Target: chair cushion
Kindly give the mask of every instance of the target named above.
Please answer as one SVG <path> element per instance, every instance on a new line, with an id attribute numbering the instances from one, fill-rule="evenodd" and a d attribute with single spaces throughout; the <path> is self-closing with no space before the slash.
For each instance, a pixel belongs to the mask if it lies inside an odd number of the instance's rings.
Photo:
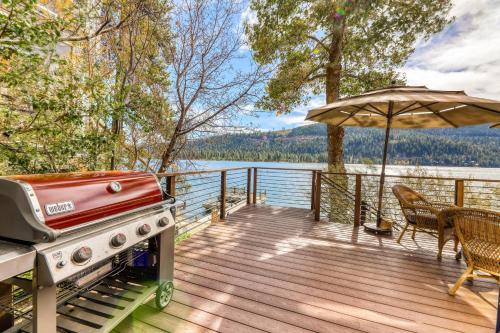
<path id="1" fill-rule="evenodd" d="M 419 221 L 420 223 L 424 223 L 426 226 L 431 227 L 436 230 L 438 226 L 438 220 L 436 216 L 432 214 L 420 214 L 419 216 L 418 214 Z M 416 224 L 416 215 L 414 214 L 408 214 L 408 222 L 413 225 Z M 452 223 L 448 222 L 445 226 L 445 228 L 449 228 L 453 227 Z"/>
<path id="2" fill-rule="evenodd" d="M 471 258 L 475 265 L 476 265 L 480 268 L 483 268 L 496 273 L 500 275 L 500 244 L 487 241 L 475 238 L 470 240 L 466 241 L 465 247 L 468 251 L 472 258 Z"/>

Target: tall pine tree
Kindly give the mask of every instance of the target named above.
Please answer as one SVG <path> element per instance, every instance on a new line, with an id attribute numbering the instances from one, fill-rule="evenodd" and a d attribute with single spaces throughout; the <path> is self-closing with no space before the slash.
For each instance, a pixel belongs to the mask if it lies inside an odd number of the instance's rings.
<path id="1" fill-rule="evenodd" d="M 448 14 L 451 7 L 451 0 L 421 0 L 415 1 L 403 0 L 251 0 L 250 8 L 256 14 L 257 22 L 248 22 L 246 26 L 247 35 L 256 60 L 263 64 L 273 64 L 277 66 L 273 77 L 267 85 L 265 98 L 259 106 L 265 109 L 282 113 L 289 112 L 296 106 L 302 104 L 313 94 L 325 94 L 327 103 L 331 103 L 342 96 L 353 95 L 366 90 L 388 85 L 394 79 L 398 77 L 397 69 L 401 67 L 412 53 L 417 40 L 429 38 L 433 34 L 442 30 L 450 20 Z M 328 159 L 330 171 L 344 172 L 343 145 L 344 129 L 328 126 Z"/>

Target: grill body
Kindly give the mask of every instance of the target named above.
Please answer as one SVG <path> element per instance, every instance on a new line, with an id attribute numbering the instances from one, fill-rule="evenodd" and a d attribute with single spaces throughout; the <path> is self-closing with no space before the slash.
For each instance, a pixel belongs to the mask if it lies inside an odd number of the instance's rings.
<path id="1" fill-rule="evenodd" d="M 96 172 L 16 176 L 0 178 L 0 209 L 5 219 L 11 223 L 0 223 L 0 235 L 8 238 L 36 243 L 53 241 L 67 229 L 75 229 L 88 223 L 156 203 L 161 202 L 163 198 L 161 187 L 155 176 L 149 173 L 122 171 L 113 171 L 109 172 Z"/>
<path id="2" fill-rule="evenodd" d="M 32 277 L 27 279 L 20 277 L 17 273 L 4 282 L 26 291 L 26 298 L 31 297 L 31 306 L 8 332 L 35 332 L 52 333 L 60 330 L 68 332 L 108 332 L 145 300 L 157 292 L 157 306 L 165 307 L 173 291 L 173 262 L 175 227 L 175 199 L 165 196 L 155 176 L 147 173 L 127 172 L 92 173 L 33 176 L 19 176 L 0 179 L 0 209 L 5 209 L 7 215 L 0 216 L 0 236 L 10 241 L 13 249 L 22 245 L 34 253 L 32 261 Z"/>

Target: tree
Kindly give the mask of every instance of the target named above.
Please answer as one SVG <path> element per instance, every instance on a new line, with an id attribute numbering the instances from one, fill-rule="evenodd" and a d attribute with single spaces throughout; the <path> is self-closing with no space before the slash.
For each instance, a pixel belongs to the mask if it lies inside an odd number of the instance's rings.
<path id="1" fill-rule="evenodd" d="M 258 90 L 267 76 L 263 66 L 254 66 L 253 62 L 246 65 L 236 62 L 242 58 L 241 49 L 243 44 L 242 31 L 238 26 L 241 9 L 241 2 L 229 0 L 181 0 L 174 3 L 175 7 L 172 13 L 172 29 L 173 39 L 162 44 L 162 52 L 170 66 L 172 78 L 172 88 L 170 94 L 175 122 L 173 132 L 166 140 L 166 147 L 162 152 L 158 169 L 161 173 L 174 161 L 190 137 L 201 132 L 220 130 L 229 124 L 230 119 L 256 100 Z"/>
<path id="2" fill-rule="evenodd" d="M 165 43 L 170 37 L 169 4 L 163 0 L 80 1 L 66 2 L 63 8 L 55 8 L 57 16 L 30 0 L 19 0 L 6 3 L 6 14 L 0 11 L 0 60 L 3 65 L 0 69 L 0 146 L 0 171 L 12 173 L 55 172 L 112 168 L 138 168 L 141 162 L 145 169 L 163 141 L 158 139 L 159 133 L 169 135 L 171 112 L 166 95 L 170 86 L 167 66 L 160 54 L 159 40 Z M 56 52 L 64 47 L 69 50 L 63 54 Z"/>
<path id="3" fill-rule="evenodd" d="M 262 108 L 280 113 L 289 111 L 309 98 L 313 94 L 325 94 L 327 103 L 333 102 L 341 96 L 354 95 L 366 90 L 388 85 L 393 79 L 404 80 L 397 71 L 405 62 L 414 50 L 414 46 L 417 40 L 429 38 L 433 34 L 440 31 L 450 21 L 447 15 L 451 7 L 451 0 L 436 1 L 432 0 L 407 1 L 393 0 L 318 0 L 314 1 L 302 0 L 251 0 L 250 7 L 256 16 L 258 22 L 247 22 L 246 29 L 249 43 L 254 52 L 256 61 L 262 64 L 274 64 L 277 68 L 266 88 L 266 96 L 260 104 Z M 343 128 L 327 126 L 329 171 L 344 172 L 343 155 Z"/>
<path id="4" fill-rule="evenodd" d="M 167 0 L 132 0 L 102 1 L 80 1 L 72 11 L 78 13 L 78 22 L 65 31 L 63 41 L 81 43 L 83 68 L 87 68 L 85 76 L 103 82 L 99 93 L 105 92 L 101 105 L 107 109 L 107 116 L 102 122 L 102 126 L 112 141 L 111 153 L 108 168 L 113 169 L 125 167 L 132 168 L 143 167 L 147 169 L 153 153 L 152 148 L 161 150 L 159 137 L 161 133 L 169 132 L 171 111 L 166 97 L 170 84 L 167 66 L 161 54 L 160 43 L 168 43 L 170 38 L 170 21 L 168 16 L 171 6 Z"/>

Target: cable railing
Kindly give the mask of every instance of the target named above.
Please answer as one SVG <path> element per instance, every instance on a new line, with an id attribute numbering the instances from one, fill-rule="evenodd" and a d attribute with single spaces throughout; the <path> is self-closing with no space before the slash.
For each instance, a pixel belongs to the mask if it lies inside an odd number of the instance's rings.
<path id="1" fill-rule="evenodd" d="M 165 190 L 165 192 L 177 199 L 180 204 L 177 208 L 176 219 L 176 231 L 177 235 L 189 234 L 205 224 L 214 222 L 225 218 L 229 212 L 249 203 L 250 195 L 250 182 L 249 177 L 251 169 L 245 168 L 233 168 L 231 169 L 209 170 L 156 174 Z"/>
<path id="2" fill-rule="evenodd" d="M 254 168 L 254 178 L 257 178 L 256 187 L 260 192 L 262 197 L 262 201 L 269 205 L 312 209 L 311 201 L 313 190 L 314 170 L 292 169 L 262 168 Z"/>
<path id="3" fill-rule="evenodd" d="M 223 219 L 229 214 L 246 205 L 260 204 L 307 209 L 314 211 L 315 219 L 360 226 L 367 222 L 375 222 L 377 217 L 377 205 L 380 174 L 334 173 L 311 169 L 268 168 L 252 167 L 157 174 L 167 193 L 175 197 L 183 204 L 178 208 L 176 227 L 178 235 L 194 232 L 196 228 Z M 383 203 L 382 215 L 395 223 L 396 227 L 404 223 L 398 201 L 392 192 L 392 186 L 403 183 L 433 200 L 458 206 L 480 208 L 500 211 L 500 180 L 479 180 L 445 177 L 387 175 L 382 197 Z"/>
<path id="4" fill-rule="evenodd" d="M 246 205 L 253 204 L 261 204 L 312 209 L 312 200 L 314 195 L 315 175 L 316 170 L 265 168 L 233 168 L 229 169 L 207 170 L 156 174 L 165 192 L 174 197 L 181 203 L 177 208 L 176 231 L 178 236 L 195 232 L 197 228 L 216 222 L 220 219 L 224 219 L 228 214 Z"/>
<path id="5" fill-rule="evenodd" d="M 468 207 L 486 209 L 496 211 L 500 211 L 500 180 L 486 180 L 443 177 L 386 175 L 382 198 L 382 214 L 384 218 L 392 220 L 397 225 L 404 224 L 403 217 L 399 203 L 392 192 L 392 186 L 399 184 L 403 184 L 424 195 L 433 201 L 455 205 L 459 207 Z M 321 209 L 316 215 L 317 219 L 325 218 L 337 222 L 340 218 L 346 223 L 357 225 L 376 221 L 376 208 L 378 204 L 378 196 L 380 175 L 374 174 L 361 174 L 317 172 L 323 183 L 322 190 L 326 187 L 327 195 L 322 194 L 319 207 L 326 207 L 330 210 Z M 332 195 L 333 188 L 337 188 Z"/>

